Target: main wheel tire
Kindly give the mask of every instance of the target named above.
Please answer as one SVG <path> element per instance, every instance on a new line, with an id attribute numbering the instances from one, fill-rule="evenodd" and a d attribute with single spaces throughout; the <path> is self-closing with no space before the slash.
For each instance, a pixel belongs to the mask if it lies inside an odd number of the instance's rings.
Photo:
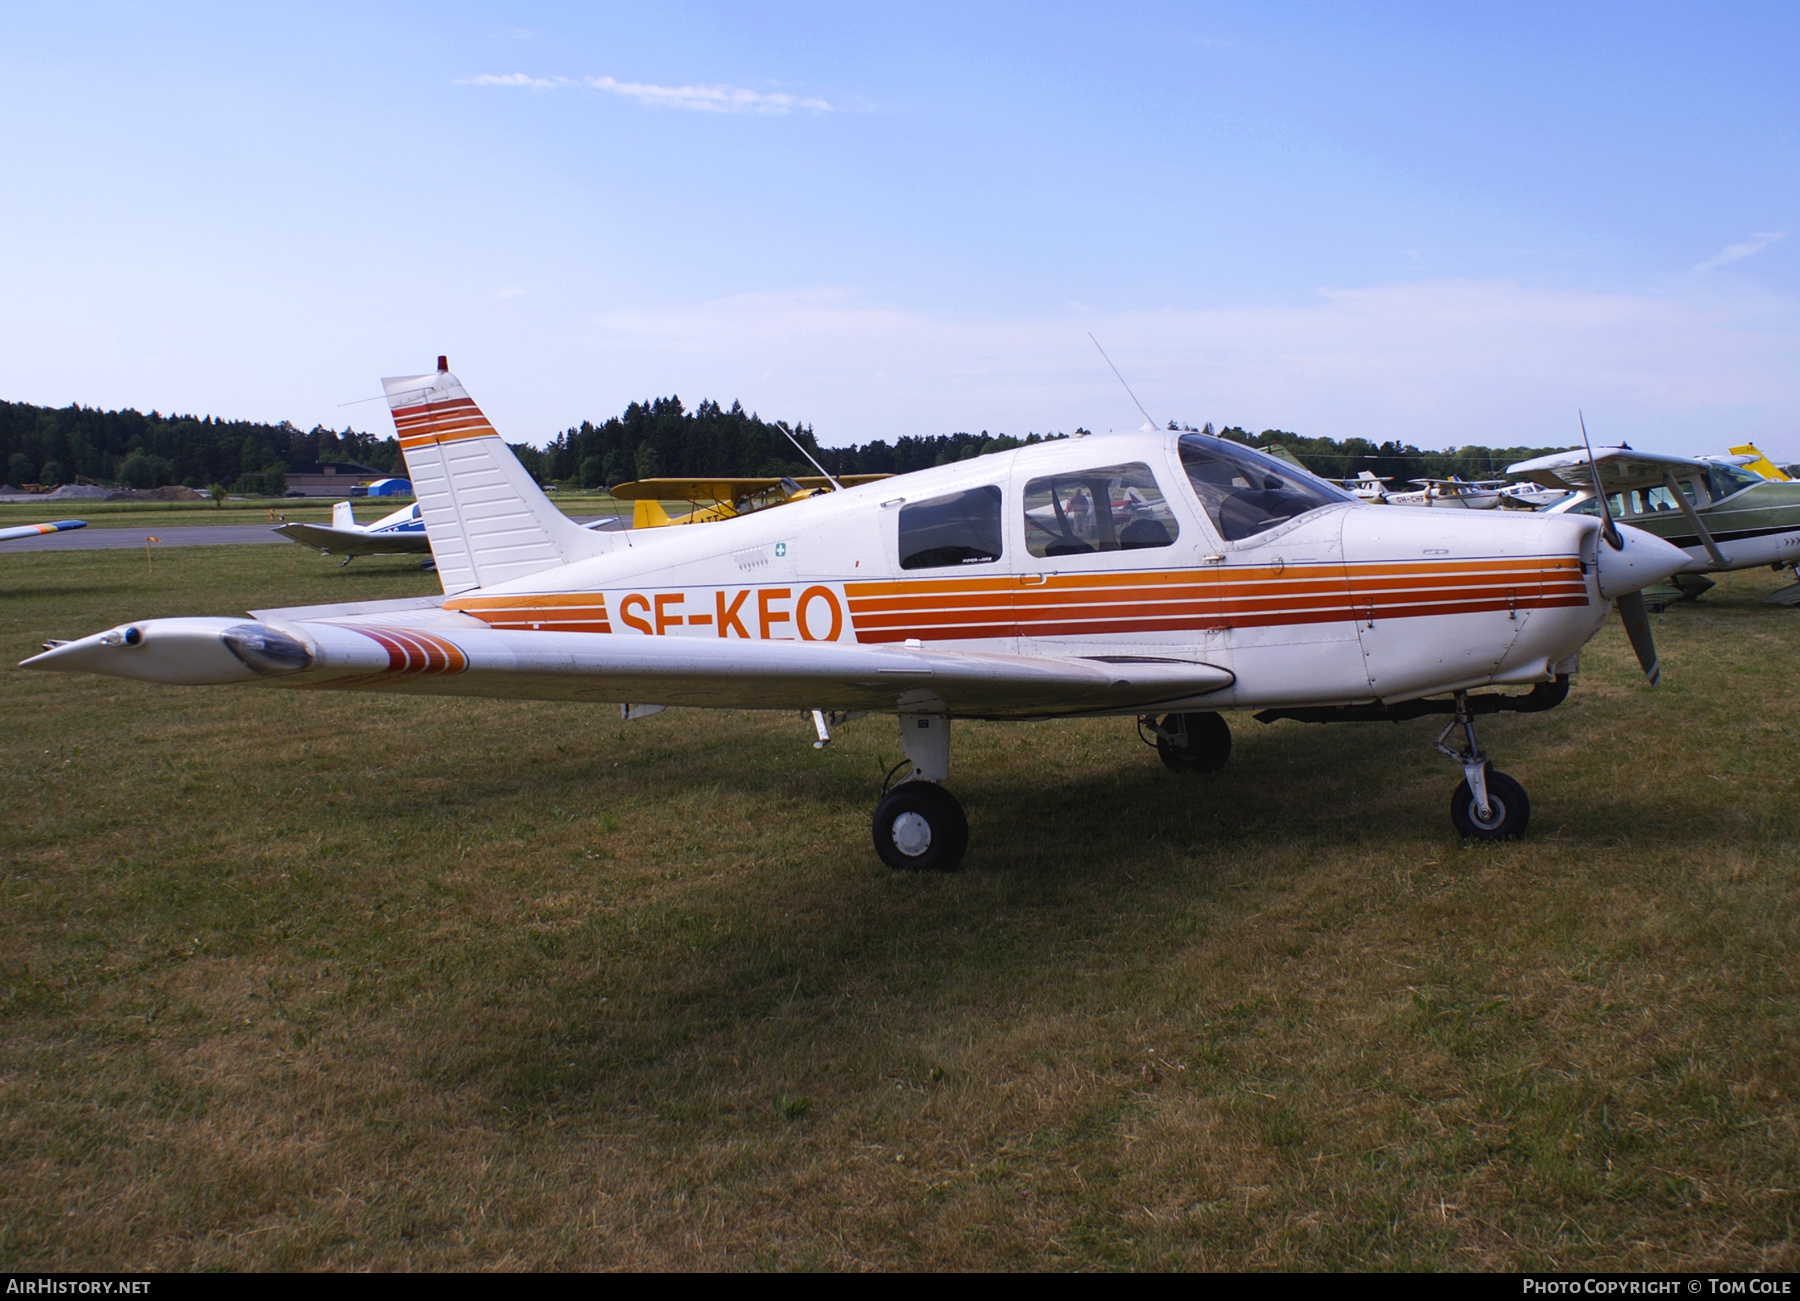
<path id="1" fill-rule="evenodd" d="M 1214 712 L 1166 715 L 1158 724 L 1161 731 L 1179 738 L 1172 742 L 1169 736 L 1158 735 L 1156 746 L 1160 759 L 1170 770 L 1183 773 L 1209 773 L 1223 768 L 1228 761 L 1232 745 L 1230 728 L 1220 714 Z"/>
<path id="2" fill-rule="evenodd" d="M 873 840 L 877 855 L 894 870 L 951 872 L 957 868 L 968 847 L 968 826 L 961 804 L 945 789 L 931 782 L 911 781 L 894 788 L 880 801 L 873 819 Z"/>
<path id="3" fill-rule="evenodd" d="M 1490 815 L 1484 820 L 1479 816 L 1472 791 L 1466 779 L 1458 785 L 1451 799 L 1451 820 L 1460 835 L 1481 840 L 1498 841 L 1515 838 L 1525 833 L 1530 817 L 1530 805 L 1524 789 L 1513 779 L 1489 766 L 1485 775 Z"/>

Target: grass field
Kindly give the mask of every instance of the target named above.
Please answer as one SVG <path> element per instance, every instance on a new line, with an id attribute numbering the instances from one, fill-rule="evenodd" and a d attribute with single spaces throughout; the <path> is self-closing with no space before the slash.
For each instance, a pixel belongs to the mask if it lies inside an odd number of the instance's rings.
<path id="1" fill-rule="evenodd" d="M 892 875 L 873 858 L 867 820 L 897 742 L 891 720 L 864 719 L 819 753 L 800 717 L 673 711 L 624 726 L 604 708 L 151 686 L 1 670 L 0 1268 L 895 1267 L 1795 1268 L 1799 1184 L 1794 670 L 1800 613 L 1759 603 L 1782 579 L 1759 571 L 1655 618 L 1665 686 L 1649 692 L 1614 621 L 1588 649 L 1570 701 L 1547 715 L 1486 720 L 1482 739 L 1535 802 L 1529 839 L 1503 847 L 1458 843 L 1447 816 L 1456 770 L 1428 747 L 1435 724 L 1263 727 L 1236 715 L 1232 766 L 1208 779 L 1167 774 L 1125 721 L 956 726 L 951 783 L 969 810 L 973 847 L 960 875 Z M 236 547 L 133 553 L 0 555 L 0 650 L 12 664 L 41 642 L 140 617 L 424 593 L 434 580 L 403 561 L 340 568 L 301 548 Z"/>

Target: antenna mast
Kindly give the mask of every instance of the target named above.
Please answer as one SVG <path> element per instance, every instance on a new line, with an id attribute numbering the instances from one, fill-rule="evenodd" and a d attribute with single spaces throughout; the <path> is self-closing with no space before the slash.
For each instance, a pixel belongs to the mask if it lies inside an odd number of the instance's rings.
<path id="1" fill-rule="evenodd" d="M 1089 332 L 1090 339 L 1126 391 L 1131 400 L 1143 416 L 1148 430 L 1157 430 L 1162 427 L 1149 416 L 1117 368 L 1112 362 L 1093 334 Z"/>
<path id="2" fill-rule="evenodd" d="M 842 490 L 842 484 L 833 476 L 826 471 L 820 464 L 805 448 L 794 434 L 783 426 L 778 426 L 802 454 L 836 490 Z"/>

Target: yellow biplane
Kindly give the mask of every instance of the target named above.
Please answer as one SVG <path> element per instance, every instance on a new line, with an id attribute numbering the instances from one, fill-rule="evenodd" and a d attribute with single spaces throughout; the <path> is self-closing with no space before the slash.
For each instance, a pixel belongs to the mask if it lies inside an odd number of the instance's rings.
<path id="1" fill-rule="evenodd" d="M 648 528 L 724 520 L 831 491 L 833 482 L 823 476 L 787 477 L 787 476 L 752 478 L 651 478 L 620 484 L 609 490 L 614 499 L 634 501 L 633 528 Z M 846 488 L 892 477 L 886 474 L 841 475 L 836 482 Z M 687 515 L 670 515 L 663 503 L 687 502 L 691 509 Z"/>

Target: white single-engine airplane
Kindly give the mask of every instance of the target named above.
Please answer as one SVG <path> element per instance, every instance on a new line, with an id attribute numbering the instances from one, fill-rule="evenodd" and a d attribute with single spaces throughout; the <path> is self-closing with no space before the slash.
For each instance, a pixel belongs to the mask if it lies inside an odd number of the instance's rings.
<path id="1" fill-rule="evenodd" d="M 1616 602 L 1652 686 L 1659 673 L 1640 591 L 1688 562 L 1679 548 L 1605 518 L 1376 509 L 1251 448 L 1210 436 L 1161 431 L 1061 440 L 938 467 L 699 527 L 599 533 L 574 525 L 545 497 L 440 358 L 438 372 L 383 381 L 445 593 L 438 598 L 252 612 L 252 618 L 167 618 L 134 622 L 48 648 L 24 666 L 178 684 L 226 684 L 810 711 L 822 745 L 839 714 L 896 713 L 907 777 L 879 800 L 872 833 L 878 855 L 893 868 L 951 870 L 967 848 L 967 821 L 947 790 L 951 720 L 1135 715 L 1171 769 L 1208 772 L 1226 761 L 1231 739 L 1219 709 L 1261 709 L 1260 720 L 1335 721 L 1453 715 L 1437 741 L 1464 769 L 1450 812 L 1460 833 L 1489 840 L 1523 832 L 1530 806 L 1520 784 L 1491 767 L 1474 734 L 1478 714 L 1549 709 L 1565 696 L 1578 651 Z M 1531 685 L 1526 694 L 1469 693 L 1504 685 Z M 1460 750 L 1443 744 L 1460 727 Z"/>
<path id="2" fill-rule="evenodd" d="M 426 554 L 431 549 L 420 507 L 417 501 L 367 525 L 357 524 L 351 502 L 339 501 L 333 507 L 330 526 L 296 522 L 278 526 L 274 530 L 293 541 L 313 548 L 326 555 L 342 555 L 346 565 L 357 556 L 414 554 Z"/>

